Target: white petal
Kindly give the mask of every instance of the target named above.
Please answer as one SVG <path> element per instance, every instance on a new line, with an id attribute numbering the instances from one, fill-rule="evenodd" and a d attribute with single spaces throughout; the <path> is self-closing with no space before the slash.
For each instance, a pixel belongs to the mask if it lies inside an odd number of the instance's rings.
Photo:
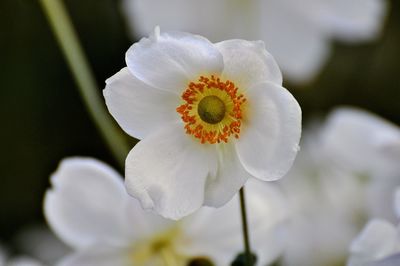
<path id="1" fill-rule="evenodd" d="M 233 197 L 245 183 L 249 177 L 251 177 L 241 164 L 237 155 L 234 145 L 226 144 L 220 144 L 217 149 L 218 151 L 218 169 L 216 175 L 210 175 L 207 180 L 206 184 L 204 204 L 208 206 L 219 207 L 223 205 Z"/>
<path id="2" fill-rule="evenodd" d="M 110 78 L 106 80 L 106 87 L 103 92 L 107 106 L 110 112 L 122 128 L 129 134 L 134 137 L 141 139 L 157 128 L 181 120 L 175 109 L 180 105 L 180 99 L 176 94 L 166 91 L 159 90 L 147 85 L 133 76 L 126 67 Z"/>
<path id="3" fill-rule="evenodd" d="M 261 1 L 262 11 L 260 17 L 260 23 L 258 23 L 258 36 L 264 40 L 268 51 L 273 55 L 279 66 L 284 74 L 284 78 L 293 82 L 304 83 L 308 82 L 316 77 L 326 61 L 330 53 L 330 47 L 329 40 L 318 24 L 312 21 L 308 14 L 303 14 L 305 10 L 310 9 L 304 1 L 291 1 L 287 4 L 286 1 L 275 0 L 277 1 Z M 295 6 L 300 6 L 302 10 L 296 10 Z"/>
<path id="4" fill-rule="evenodd" d="M 126 212 L 127 229 L 125 230 L 131 235 L 132 243 L 136 240 L 140 241 L 144 239 L 152 239 L 155 235 L 164 233 L 176 225 L 175 221 L 172 221 L 154 213 L 143 209 L 141 206 L 139 201 L 134 198 L 130 197 L 131 199 L 127 207 Z"/>
<path id="5" fill-rule="evenodd" d="M 400 128 L 393 124 L 369 112 L 354 108 L 338 108 L 330 114 L 322 133 L 322 148 L 327 155 L 328 153 L 333 162 L 347 170 L 361 174 L 367 174 L 385 176 L 396 175 L 400 170 L 398 162 L 400 158 Z"/>
<path id="6" fill-rule="evenodd" d="M 229 265 L 237 254 L 243 250 L 239 201 L 239 197 L 235 196 L 232 200 L 222 207 L 218 209 L 209 208 L 205 207 L 186 219 L 182 220 L 182 227 L 185 232 L 185 236 L 178 245 L 178 248 L 181 252 L 190 256 L 205 256 L 209 257 L 219 265 Z M 286 207 L 281 194 L 276 188 L 254 180 L 250 180 L 246 185 L 246 205 L 248 213 L 248 219 L 252 248 L 258 256 L 258 261 L 257 265 L 267 265 L 276 259 L 282 250 L 282 237 L 279 233 L 281 224 L 287 217 Z"/>
<path id="7" fill-rule="evenodd" d="M 397 214 L 398 209 L 399 205 L 396 201 L 400 199 L 396 199 L 396 193 L 395 195 L 396 188 L 400 187 L 400 179 L 398 175 L 391 178 L 389 178 L 386 176 L 375 176 L 367 182 L 362 183 L 363 187 L 366 192 L 366 199 L 364 199 L 364 204 L 367 208 L 368 217 L 378 217 L 384 219 L 393 223 L 397 223 L 400 213 Z"/>
<path id="8" fill-rule="evenodd" d="M 178 219 L 193 212 L 203 204 L 206 178 L 211 171 L 210 162 L 217 161 L 215 157 L 216 152 L 212 145 L 204 145 L 184 132 L 183 125 L 179 123 L 173 126 L 164 128 L 150 135 L 136 145 L 130 152 L 126 160 L 126 186 L 129 193 L 140 200 L 143 208 L 147 209 L 151 209 L 167 218 Z"/>
<path id="9" fill-rule="evenodd" d="M 271 83 L 262 83 L 248 90 L 246 95 L 248 102 L 248 108 L 245 113 L 240 136 L 236 143 L 237 150 L 239 158 L 245 169 L 252 175 L 260 179 L 269 181 L 278 179 L 284 175 L 290 168 L 299 149 L 299 143 L 301 132 L 301 110 L 297 102 L 291 94 L 284 88 Z"/>
<path id="10" fill-rule="evenodd" d="M 144 38 L 130 47 L 126 54 L 126 62 L 129 69 L 137 78 L 150 85 L 157 88 L 173 92 L 179 95 L 183 92 L 190 81 L 197 80 L 200 75 L 207 75 L 212 74 L 219 75 L 223 68 L 223 61 L 222 56 L 212 43 L 200 36 L 181 32 L 164 32 L 160 34 L 158 28 L 156 28 L 154 35 L 149 38 Z"/>
<path id="11" fill-rule="evenodd" d="M 400 187 L 398 187 L 395 192 L 395 197 L 394 202 L 395 212 L 398 218 L 399 217 L 400 219 Z"/>
<path id="12" fill-rule="evenodd" d="M 122 2 L 122 12 L 125 14 L 133 37 L 144 36 L 153 30 L 155 26 L 159 25 L 163 30 L 180 30 L 188 32 L 193 32 L 205 36 L 214 41 L 227 39 L 236 36 L 231 31 L 243 21 L 238 21 L 236 6 L 229 0 L 221 0 L 217 2 L 213 0 L 194 1 L 178 0 L 148 0 L 144 1 L 130 0 L 126 0 Z M 221 11 L 225 13 L 221 17 Z M 204 19 L 205 17 L 210 19 Z"/>
<path id="13" fill-rule="evenodd" d="M 119 242 L 123 240 L 125 236 L 123 230 L 123 222 L 124 208 L 128 197 L 123 185 L 122 178 L 113 170 L 106 165 L 94 159 L 74 158 L 63 160 L 56 172 L 52 175 L 51 180 L 53 188 L 46 192 L 44 203 L 44 209 L 46 218 L 53 230 L 61 239 L 72 247 L 79 248 L 87 246 L 99 239 L 112 242 Z"/>
<path id="14" fill-rule="evenodd" d="M 365 265 L 368 266 L 396 266 L 400 265 L 400 253 L 398 253 L 389 257 L 373 263 L 370 264 L 372 265 Z"/>
<path id="15" fill-rule="evenodd" d="M 270 264 L 274 261 L 281 255 L 284 248 L 283 235 L 283 230 L 289 216 L 287 202 L 278 187 L 260 182 L 257 180 L 250 180 L 245 186 L 247 210 L 250 229 L 252 245 L 257 255 L 259 265 L 266 265 Z"/>
<path id="16" fill-rule="evenodd" d="M 382 28 L 385 16 L 388 9 L 388 2 L 381 0 L 354 0 L 350 1 L 344 0 L 337 0 L 333 1 L 325 1 L 320 10 L 319 14 L 317 14 L 321 26 L 327 30 L 330 34 L 343 40 L 352 42 L 369 40 L 377 36 Z"/>
<path id="17" fill-rule="evenodd" d="M 348 245 L 355 234 L 353 225 L 335 213 L 326 211 L 329 208 L 316 212 L 310 209 L 303 211 L 302 215 L 297 215 L 291 220 L 289 230 L 285 231 L 286 243 L 283 261 L 283 265 L 305 265 L 309 266 L 336 265 L 337 262 L 345 259 L 348 254 Z"/>
<path id="18" fill-rule="evenodd" d="M 391 224 L 383 220 L 375 219 L 369 222 L 365 227 L 358 237 L 354 240 L 350 247 L 350 251 L 355 255 L 361 256 L 370 260 L 375 260 L 383 258 L 392 254 L 397 251 L 399 242 L 396 228 Z"/>
<path id="19" fill-rule="evenodd" d="M 129 255 L 129 250 L 121 248 L 114 248 L 105 246 L 93 246 L 89 248 L 82 250 L 64 258 L 56 265 L 59 266 L 119 266 L 132 266 L 132 260 Z"/>
<path id="20" fill-rule="evenodd" d="M 282 75 L 278 66 L 272 55 L 265 50 L 265 44 L 261 41 L 229 40 L 215 44 L 216 46 L 223 55 L 224 63 L 223 77 L 232 81 L 243 90 L 246 90 L 256 84 L 262 82 L 269 81 L 278 85 L 282 85 Z"/>

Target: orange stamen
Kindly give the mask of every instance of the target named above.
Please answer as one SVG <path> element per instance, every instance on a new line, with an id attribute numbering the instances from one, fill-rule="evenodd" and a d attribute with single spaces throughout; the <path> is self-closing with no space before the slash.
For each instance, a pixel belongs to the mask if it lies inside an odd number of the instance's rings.
<path id="1" fill-rule="evenodd" d="M 210 79 L 201 75 L 197 82 L 190 82 L 186 90 L 182 94 L 183 104 L 177 107 L 176 111 L 180 114 L 185 126 L 186 133 L 191 135 L 200 140 L 201 143 L 208 143 L 213 144 L 223 142 L 227 143 L 230 136 L 234 136 L 235 138 L 239 138 L 241 124 L 243 104 L 246 100 L 243 94 L 239 94 L 238 89 L 233 82 L 228 80 L 222 81 L 217 77 L 211 75 Z M 201 119 L 194 107 L 204 98 L 204 94 L 212 94 L 216 92 L 223 92 L 228 97 L 224 97 L 226 105 L 232 106 L 226 114 L 227 119 L 224 119 L 215 126 L 212 126 Z"/>

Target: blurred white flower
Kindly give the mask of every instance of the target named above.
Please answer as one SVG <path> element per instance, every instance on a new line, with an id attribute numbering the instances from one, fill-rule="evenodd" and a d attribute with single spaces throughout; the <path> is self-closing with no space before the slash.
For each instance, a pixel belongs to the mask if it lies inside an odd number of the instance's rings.
<path id="1" fill-rule="evenodd" d="M 327 162 L 331 163 L 334 167 L 341 169 L 363 180 L 366 191 L 366 204 L 369 217 L 381 217 L 393 221 L 395 218 L 392 211 L 392 196 L 396 187 L 400 185 L 400 138 L 400 127 L 367 111 L 359 109 L 346 107 L 348 108 L 338 108 L 329 116 L 322 130 L 320 148 L 325 157 Z"/>
<path id="2" fill-rule="evenodd" d="M 143 208 L 153 210 L 167 218 L 178 219 L 195 211 L 203 205 L 219 207 L 228 202 L 250 177 L 268 181 L 279 179 L 289 170 L 297 153 L 301 130 L 301 110 L 296 100 L 282 85 L 282 77 L 279 69 L 271 55 L 266 51 L 262 42 L 251 42 L 243 40 L 229 40 L 214 44 L 201 36 L 180 32 L 165 32 L 161 34 L 157 27 L 153 35 L 136 43 L 127 51 L 126 58 L 127 67 L 108 79 L 104 94 L 108 109 L 123 129 L 132 136 L 142 140 L 131 151 L 126 160 L 126 186 L 129 194 L 139 199 Z"/>
<path id="3" fill-rule="evenodd" d="M 331 167 L 324 161 L 319 149 L 318 134 L 306 130 L 303 136 L 302 148 L 291 170 L 285 178 L 278 182 L 282 187 L 289 202 L 289 209 L 290 217 L 286 233 L 285 250 L 282 257 L 282 266 L 327 266 L 340 265 L 345 259 L 347 255 L 347 247 L 359 230 L 357 222 L 363 209 L 364 191 L 361 182 L 350 174 Z"/>
<path id="4" fill-rule="evenodd" d="M 143 36 L 157 25 L 169 30 L 181 30 L 200 33 L 214 41 L 236 38 L 265 41 L 267 48 L 277 60 L 286 77 L 295 82 L 305 82 L 316 76 L 330 54 L 332 40 L 338 40 L 353 43 L 374 39 L 380 32 L 387 10 L 387 0 L 300 0 L 204 0 L 200 1 L 182 0 L 124 0 L 122 8 L 132 32 L 137 36 Z"/>
<path id="5" fill-rule="evenodd" d="M 329 117 L 326 122 L 323 134 L 322 147 L 330 157 L 329 159 L 340 167 L 362 175 L 366 173 L 372 175 L 387 176 L 389 177 L 400 173 L 400 164 L 398 163 L 400 158 L 400 128 L 396 125 L 367 111 L 364 111 L 360 109 L 347 107 L 336 109 Z"/>
<path id="6" fill-rule="evenodd" d="M 61 261 L 58 265 L 83 266 L 93 266 L 164 265 L 164 259 L 169 260 L 170 265 L 185 266 L 188 261 L 198 257 L 209 258 L 217 265 L 228 265 L 242 249 L 242 242 L 239 203 L 237 198 L 219 209 L 203 208 L 194 214 L 176 222 L 165 219 L 155 214 L 142 210 L 138 202 L 126 193 L 121 176 L 105 164 L 93 159 L 71 158 L 62 161 L 58 169 L 51 178 L 52 188 L 46 193 L 44 206 L 46 219 L 57 235 L 74 249 L 74 253 Z M 247 206 L 249 210 L 249 222 L 253 249 L 258 257 L 258 265 L 265 265 L 277 258 L 282 250 L 281 224 L 287 217 L 284 202 L 279 191 L 265 184 L 254 181 L 248 184 Z"/>
<path id="7" fill-rule="evenodd" d="M 287 247 L 282 258 L 284 266 L 306 266 L 339 265 L 346 260 L 348 247 L 368 218 L 383 214 L 387 217 L 391 212 L 393 191 L 400 183 L 400 170 L 397 163 L 400 159 L 396 152 L 396 146 L 399 140 L 400 129 L 391 123 L 368 112 L 353 108 L 338 108 L 328 115 L 326 122 L 311 127 L 303 133 L 302 149 L 288 175 L 280 182 L 288 198 L 292 215 L 287 234 Z"/>
<path id="8" fill-rule="evenodd" d="M 398 226 L 397 227 L 385 220 L 375 218 L 369 222 L 362 231 L 352 243 L 350 249 L 351 254 L 347 264 L 349 266 L 396 266 L 400 265 L 400 238 Z M 395 194 L 395 208 L 398 216 L 400 219 L 400 189 L 398 188 Z"/>

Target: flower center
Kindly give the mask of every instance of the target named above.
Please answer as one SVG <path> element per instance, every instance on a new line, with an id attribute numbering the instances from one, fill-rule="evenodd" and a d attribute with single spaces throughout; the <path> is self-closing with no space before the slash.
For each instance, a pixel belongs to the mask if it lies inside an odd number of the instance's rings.
<path id="1" fill-rule="evenodd" d="M 218 123 L 224 119 L 226 109 L 224 103 L 219 97 L 212 95 L 211 96 L 207 96 L 200 100 L 197 110 L 200 117 L 203 121 L 208 123 L 210 124 L 214 124 Z"/>
<path id="2" fill-rule="evenodd" d="M 186 133 L 191 135 L 200 140 L 201 143 L 208 143 L 213 144 L 223 142 L 227 143 L 231 135 L 239 139 L 241 122 L 244 104 L 246 100 L 242 94 L 238 93 L 238 89 L 233 82 L 228 80 L 223 81 L 219 78 L 212 75 L 211 77 L 200 76 L 197 82 L 190 82 L 188 86 L 182 95 L 183 104 L 176 109 L 185 124 Z"/>
<path id="3" fill-rule="evenodd" d="M 175 245 L 175 241 L 180 238 L 181 231 L 179 227 L 172 227 L 163 232 L 156 234 L 153 236 L 148 238 L 137 240 L 133 246 L 130 256 L 132 265 L 153 265 L 154 260 L 160 260 L 164 261 L 166 260 L 170 263 L 167 265 L 184 265 L 184 261 L 189 259 L 184 255 L 179 253 L 176 249 Z"/>

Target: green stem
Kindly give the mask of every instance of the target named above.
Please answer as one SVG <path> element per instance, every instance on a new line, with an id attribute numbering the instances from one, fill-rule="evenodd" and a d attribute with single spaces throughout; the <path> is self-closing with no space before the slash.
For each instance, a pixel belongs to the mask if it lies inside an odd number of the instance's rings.
<path id="1" fill-rule="evenodd" d="M 92 73 L 77 36 L 65 7 L 61 0 L 39 0 L 46 15 L 60 47 L 77 84 L 82 98 L 88 111 L 109 147 L 119 164 L 123 167 L 126 156 L 129 150 L 129 147 L 121 132 L 107 111 L 98 90 L 93 73 Z"/>
<path id="2" fill-rule="evenodd" d="M 244 185 L 240 190 L 239 192 L 240 196 L 240 203 L 241 211 L 242 227 L 244 246 L 245 252 L 246 266 L 252 266 L 252 257 L 250 245 L 248 229 L 247 218 L 246 209 L 245 198 L 245 194 Z"/>

